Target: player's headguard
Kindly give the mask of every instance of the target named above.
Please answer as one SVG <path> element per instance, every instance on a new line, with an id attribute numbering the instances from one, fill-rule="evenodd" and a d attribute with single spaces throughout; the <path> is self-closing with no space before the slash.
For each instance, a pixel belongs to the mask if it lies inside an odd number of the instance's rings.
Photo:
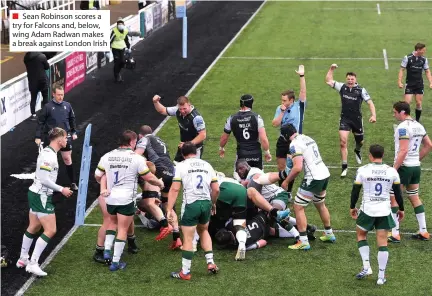
<path id="1" fill-rule="evenodd" d="M 240 99 L 240 107 L 245 107 L 253 109 L 252 108 L 254 100 L 253 96 L 248 94 L 244 94 L 246 95 L 242 95 Z"/>
<path id="2" fill-rule="evenodd" d="M 281 134 L 283 138 L 287 141 L 290 141 L 290 137 L 296 133 L 297 133 L 297 131 L 295 127 L 291 124 L 288 124 L 281 127 Z"/>

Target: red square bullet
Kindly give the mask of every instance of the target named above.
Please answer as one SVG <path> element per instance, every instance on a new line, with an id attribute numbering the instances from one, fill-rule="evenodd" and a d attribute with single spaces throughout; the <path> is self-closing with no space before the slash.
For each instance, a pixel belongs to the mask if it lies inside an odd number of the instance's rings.
<path id="1" fill-rule="evenodd" d="M 18 19 L 19 18 L 19 14 L 17 13 L 13 13 L 12 16 L 13 19 Z"/>

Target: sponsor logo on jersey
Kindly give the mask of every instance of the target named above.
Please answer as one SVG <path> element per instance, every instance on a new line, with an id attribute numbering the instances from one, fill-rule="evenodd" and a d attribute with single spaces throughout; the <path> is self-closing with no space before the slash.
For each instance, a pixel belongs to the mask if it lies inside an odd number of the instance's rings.
<path id="1" fill-rule="evenodd" d="M 400 137 L 408 135 L 407 134 L 407 133 L 406 129 L 399 129 L 398 132 Z"/>

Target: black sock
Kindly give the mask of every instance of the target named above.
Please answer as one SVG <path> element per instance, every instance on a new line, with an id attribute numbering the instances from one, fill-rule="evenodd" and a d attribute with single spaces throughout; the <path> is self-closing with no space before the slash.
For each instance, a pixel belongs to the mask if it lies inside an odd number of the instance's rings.
<path id="1" fill-rule="evenodd" d="M 72 164 L 70 165 L 66 165 L 67 174 L 69 179 L 71 183 L 75 183 L 74 180 L 73 166 Z"/>
<path id="2" fill-rule="evenodd" d="M 180 233 L 177 229 L 177 231 L 173 231 L 173 241 L 176 241 L 179 237 L 180 239 Z"/>
<path id="3" fill-rule="evenodd" d="M 162 227 L 167 227 L 168 226 L 168 222 L 166 218 L 164 217 L 158 222 L 160 223 Z"/>
<path id="4" fill-rule="evenodd" d="M 292 180 L 288 185 L 287 192 L 290 192 L 291 194 L 292 190 L 294 184 L 294 180 Z"/>
<path id="5" fill-rule="evenodd" d="M 342 170 L 348 169 L 346 168 L 348 167 L 347 163 L 343 163 L 342 166 Z"/>
<path id="6" fill-rule="evenodd" d="M 416 121 L 419 121 L 421 116 L 422 110 L 423 109 L 416 109 L 415 112 L 416 117 Z"/>

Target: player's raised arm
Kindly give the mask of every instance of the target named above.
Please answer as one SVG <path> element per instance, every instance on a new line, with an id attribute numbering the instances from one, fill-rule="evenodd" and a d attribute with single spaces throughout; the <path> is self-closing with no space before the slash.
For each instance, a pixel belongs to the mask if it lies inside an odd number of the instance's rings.
<path id="1" fill-rule="evenodd" d="M 161 114 L 166 116 L 170 115 L 168 112 L 167 108 L 162 104 L 160 102 L 161 97 L 159 95 L 155 95 L 152 100 L 155 108 L 157 112 Z"/>
<path id="2" fill-rule="evenodd" d="M 338 67 L 337 64 L 332 64 L 326 75 L 326 84 L 334 88 L 335 86 L 336 81 L 334 80 L 333 75 L 334 70 Z"/>
<path id="3" fill-rule="evenodd" d="M 305 102 L 306 100 L 306 85 L 305 74 L 304 65 L 300 65 L 298 71 L 296 71 L 300 78 L 300 88 L 299 99 L 301 102 Z"/>

